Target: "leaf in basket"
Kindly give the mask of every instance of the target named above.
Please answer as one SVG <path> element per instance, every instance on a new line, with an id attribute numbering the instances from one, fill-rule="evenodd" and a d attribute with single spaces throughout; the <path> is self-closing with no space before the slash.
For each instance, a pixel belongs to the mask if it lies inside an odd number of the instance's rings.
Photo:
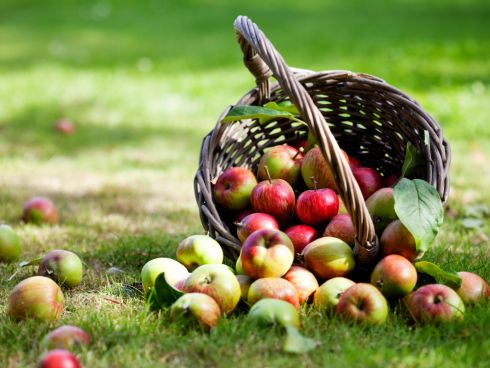
<path id="1" fill-rule="evenodd" d="M 406 148 L 405 157 L 403 164 L 401 173 L 402 177 L 406 177 L 416 172 L 424 166 L 424 160 L 422 155 L 418 151 L 414 145 L 409 141 Z"/>
<path id="2" fill-rule="evenodd" d="M 435 264 L 431 262 L 425 261 L 419 261 L 414 263 L 414 267 L 416 268 L 418 274 L 421 274 L 418 279 L 426 280 L 426 283 L 433 283 L 434 281 L 438 283 L 443 284 L 455 290 L 459 289 L 461 285 L 462 279 L 457 273 L 445 271 Z"/>
<path id="3" fill-rule="evenodd" d="M 222 120 L 222 122 L 230 122 L 245 119 L 255 119 L 288 118 L 294 118 L 294 114 L 287 111 L 280 111 L 273 109 L 260 106 L 242 105 L 237 105 L 232 107 L 226 116 Z"/>
<path id="4" fill-rule="evenodd" d="M 403 177 L 394 187 L 395 212 L 403 225 L 408 229 L 415 239 L 417 251 L 421 253 L 425 252 L 431 245 L 437 234 L 443 221 L 443 209 L 440 197 L 436 189 L 426 181 L 419 179 L 410 180 Z"/>
<path id="5" fill-rule="evenodd" d="M 165 277 L 165 273 L 161 272 L 157 277 L 155 281 L 155 286 L 148 292 L 146 300 L 150 304 L 150 308 L 157 306 L 161 308 L 170 306 L 181 296 L 184 294 L 184 293 L 176 289 L 170 285 L 167 281 Z"/>
<path id="6" fill-rule="evenodd" d="M 295 327 L 291 326 L 286 326 L 286 338 L 283 345 L 282 349 L 284 352 L 298 354 L 304 353 L 309 351 L 313 349 L 317 346 L 317 342 L 310 338 L 304 337 Z"/>

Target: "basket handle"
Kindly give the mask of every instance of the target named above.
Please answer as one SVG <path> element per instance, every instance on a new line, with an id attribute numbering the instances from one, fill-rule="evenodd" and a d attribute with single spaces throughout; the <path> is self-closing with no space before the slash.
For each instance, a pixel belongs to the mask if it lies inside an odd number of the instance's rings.
<path id="1" fill-rule="evenodd" d="M 270 97 L 269 77 L 274 76 L 279 84 L 299 110 L 304 120 L 313 133 L 322 152 L 335 177 L 339 194 L 346 208 L 352 219 L 356 232 L 356 241 L 354 252 L 358 261 L 365 264 L 372 263 L 378 251 L 378 242 L 372 221 L 364 201 L 362 194 L 349 166 L 336 140 L 330 131 L 324 117 L 306 90 L 294 76 L 282 57 L 263 33 L 248 17 L 238 16 L 234 23 L 234 27 L 237 33 L 237 39 L 241 47 L 244 57 L 244 63 L 251 73 L 255 76 L 260 100 L 263 102 Z"/>

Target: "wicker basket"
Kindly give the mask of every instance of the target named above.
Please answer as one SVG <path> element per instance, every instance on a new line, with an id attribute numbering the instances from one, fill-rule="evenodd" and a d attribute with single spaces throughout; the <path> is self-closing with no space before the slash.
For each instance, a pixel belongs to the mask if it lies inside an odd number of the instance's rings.
<path id="1" fill-rule="evenodd" d="M 268 101 L 290 101 L 296 105 L 302 118 L 308 126 L 284 119 L 270 122 L 264 125 L 250 119 L 224 124 L 220 121 L 228 112 L 231 106 L 222 113 L 214 129 L 204 138 L 201 149 L 198 168 L 194 183 L 196 199 L 199 207 L 201 221 L 206 231 L 222 245 L 227 257 L 233 260 L 237 258 L 241 248 L 231 216 L 220 210 L 213 201 L 212 181 L 230 166 L 242 166 L 256 170 L 258 162 L 265 149 L 275 145 L 296 141 L 307 136 L 308 127 L 313 133 L 320 148 L 336 177 L 339 195 L 352 219 L 357 233 L 354 251 L 358 262 L 368 264 L 372 262 L 378 250 L 378 242 L 373 225 L 360 190 L 340 149 L 359 159 L 364 166 L 372 167 L 385 176 L 395 173 L 400 173 L 408 140 L 425 157 L 425 169 L 415 175 L 433 184 L 445 203 L 448 196 L 448 170 L 450 158 L 450 150 L 438 124 L 411 98 L 377 77 L 348 71 L 328 71 L 316 72 L 289 68 L 281 56 L 257 26 L 247 17 L 239 16 L 234 24 L 238 40 L 244 55 L 244 63 L 255 77 L 257 86 L 242 97 L 236 105 L 261 105 Z M 276 83 L 269 82 L 271 75 L 276 79 Z"/>

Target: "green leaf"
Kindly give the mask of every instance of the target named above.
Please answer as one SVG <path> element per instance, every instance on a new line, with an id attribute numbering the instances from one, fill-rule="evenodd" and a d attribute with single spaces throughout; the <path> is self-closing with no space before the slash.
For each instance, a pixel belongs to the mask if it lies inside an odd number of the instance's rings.
<path id="1" fill-rule="evenodd" d="M 282 349 L 284 352 L 298 354 L 304 353 L 309 351 L 313 349 L 317 346 L 317 342 L 310 338 L 305 337 L 298 331 L 296 327 L 291 326 L 287 326 L 286 329 L 287 334 Z"/>
<path id="2" fill-rule="evenodd" d="M 406 177 L 415 173 L 420 169 L 424 167 L 424 158 L 418 151 L 414 145 L 408 141 L 406 149 L 404 162 L 402 168 L 401 176 Z"/>
<path id="3" fill-rule="evenodd" d="M 222 122 L 230 122 L 245 119 L 260 119 L 283 118 L 294 118 L 294 114 L 290 112 L 286 111 L 280 111 L 273 109 L 260 106 L 242 105 L 238 105 L 232 107 L 228 113 L 222 120 Z"/>
<path id="4" fill-rule="evenodd" d="M 155 281 L 155 286 L 147 293 L 146 298 L 148 304 L 150 305 L 150 309 L 155 308 L 162 308 L 167 307 L 173 304 L 178 298 L 184 294 L 184 293 L 176 289 L 168 283 L 165 277 L 165 273 L 161 272 L 157 277 Z"/>
<path id="5" fill-rule="evenodd" d="M 401 222 L 413 236 L 415 240 L 417 251 L 423 253 L 428 249 L 434 240 L 443 222 L 443 211 L 442 202 L 436 189 L 424 180 L 418 179 L 411 180 L 403 178 L 394 186 L 395 212 Z"/>
<path id="6" fill-rule="evenodd" d="M 415 267 L 418 273 L 429 276 L 434 279 L 438 283 L 443 284 L 450 287 L 455 290 L 459 289 L 461 285 L 462 280 L 457 273 L 445 271 L 435 264 L 431 262 L 425 261 L 419 261 L 414 263 L 414 267 Z M 426 279 L 430 281 L 430 278 Z"/>

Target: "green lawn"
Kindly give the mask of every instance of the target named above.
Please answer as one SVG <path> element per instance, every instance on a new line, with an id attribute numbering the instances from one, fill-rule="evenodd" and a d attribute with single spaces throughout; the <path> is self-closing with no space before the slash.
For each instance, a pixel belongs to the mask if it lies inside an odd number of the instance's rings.
<path id="1" fill-rule="evenodd" d="M 223 321 L 210 334 L 186 329 L 171 322 L 167 312 L 147 316 L 143 299 L 126 287 L 138 281 L 142 264 L 157 256 L 174 256 L 176 246 L 185 236 L 202 232 L 194 198 L 192 182 L 202 137 L 212 128 L 223 109 L 253 87 L 253 79 L 243 66 L 232 26 L 235 16 L 245 13 L 258 23 L 292 66 L 313 69 L 348 69 L 377 75 L 416 98 L 441 124 L 452 148 L 450 211 L 434 248 L 426 256 L 451 271 L 469 270 L 490 279 L 489 220 L 479 229 L 465 229 L 460 222 L 469 208 L 479 204 L 490 207 L 490 127 L 490 4 L 483 0 L 320 1 L 306 0 L 238 1 L 214 0 L 146 1 L 3 0 L 0 4 L 0 221 L 11 224 L 23 239 L 24 259 L 35 258 L 53 248 L 66 248 L 79 253 L 87 269 L 82 285 L 66 293 L 66 310 L 58 324 L 75 324 L 87 330 L 94 340 L 89 349 L 76 351 L 85 367 L 159 367 L 163 366 L 264 367 L 280 366 L 379 367 L 486 367 L 490 359 L 490 304 L 468 309 L 464 323 L 437 328 L 409 326 L 399 314 L 391 314 L 388 324 L 374 328 L 350 326 L 306 308 L 302 311 L 303 333 L 319 341 L 319 347 L 307 355 L 292 356 L 280 352 L 282 331 L 250 326 L 239 313 Z M 25 269 L 8 282 L 17 265 L 0 263 L 0 367 L 32 367 L 42 352 L 38 341 L 54 327 L 30 322 L 14 323 L 4 314 L 8 293 L 18 281 L 34 273 L 36 269 Z M 19 222 L 23 202 L 32 195 L 47 195 L 56 202 L 60 216 L 59 225 L 51 227 L 26 226 Z M 53 122 L 64 115 L 77 123 L 77 134 L 62 137 L 51 130 Z M 105 273 L 113 265 L 126 271 L 116 279 Z"/>

